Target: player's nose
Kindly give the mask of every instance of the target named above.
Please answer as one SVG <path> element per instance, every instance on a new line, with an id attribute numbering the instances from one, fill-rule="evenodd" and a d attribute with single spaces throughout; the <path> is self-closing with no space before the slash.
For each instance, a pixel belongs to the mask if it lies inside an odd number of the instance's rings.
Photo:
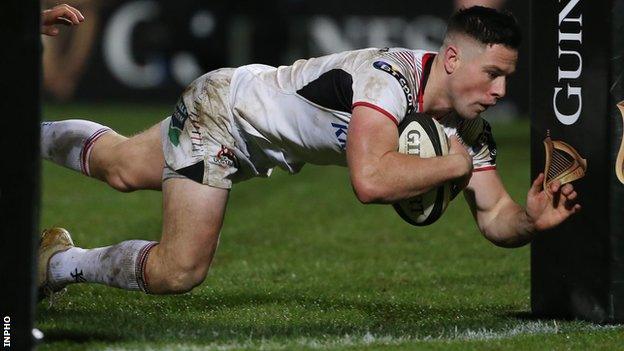
<path id="1" fill-rule="evenodd" d="M 494 82 L 492 86 L 491 95 L 492 95 L 498 99 L 499 99 L 503 98 L 506 94 L 506 79 L 503 75 L 494 81 Z"/>

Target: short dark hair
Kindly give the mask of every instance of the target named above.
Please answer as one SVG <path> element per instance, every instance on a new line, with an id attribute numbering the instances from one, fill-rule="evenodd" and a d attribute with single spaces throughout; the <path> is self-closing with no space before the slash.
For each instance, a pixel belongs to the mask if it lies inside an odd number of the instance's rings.
<path id="1" fill-rule="evenodd" d="M 474 6 L 469 8 L 460 9 L 451 16 L 448 22 L 447 33 L 461 33 L 466 34 L 484 44 L 501 44 L 517 50 L 522 40 L 521 30 L 515 17 L 509 11 L 500 11 L 491 8 L 479 6 Z"/>

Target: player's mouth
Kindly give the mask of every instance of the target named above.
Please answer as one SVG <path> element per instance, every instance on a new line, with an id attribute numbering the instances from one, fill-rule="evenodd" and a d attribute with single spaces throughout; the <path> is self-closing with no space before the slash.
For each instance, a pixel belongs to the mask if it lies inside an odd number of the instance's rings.
<path id="1" fill-rule="evenodd" d="M 492 106 L 496 104 L 494 103 L 490 104 L 484 103 L 478 103 L 478 105 L 481 113 L 488 109 Z"/>

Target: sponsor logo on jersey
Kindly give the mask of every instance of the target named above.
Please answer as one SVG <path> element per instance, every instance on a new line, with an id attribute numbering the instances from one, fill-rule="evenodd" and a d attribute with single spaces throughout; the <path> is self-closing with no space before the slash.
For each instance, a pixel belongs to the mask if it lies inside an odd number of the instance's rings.
<path id="1" fill-rule="evenodd" d="M 174 146 L 179 146 L 180 142 L 179 139 L 185 122 L 188 118 L 188 112 L 186 106 L 181 98 L 176 105 L 174 112 L 171 117 L 171 120 L 168 133 L 169 138 L 171 142 Z"/>
<path id="2" fill-rule="evenodd" d="M 225 168 L 229 167 L 233 167 L 237 165 L 237 159 L 232 150 L 228 149 L 226 146 L 222 145 L 219 151 L 216 156 L 212 156 L 208 161 L 212 163 L 221 166 Z"/>
<path id="3" fill-rule="evenodd" d="M 374 68 L 385 72 L 391 75 L 398 81 L 405 96 L 407 103 L 407 108 L 406 115 L 409 114 L 415 110 L 414 101 L 414 96 L 412 91 L 410 88 L 407 80 L 403 74 L 397 70 L 390 64 L 384 61 L 375 61 L 373 64 Z"/>
<path id="4" fill-rule="evenodd" d="M 345 150 L 346 146 L 346 142 L 348 126 L 349 125 L 345 125 L 336 123 L 331 123 L 332 126 L 335 130 L 335 134 L 339 144 L 341 150 Z"/>

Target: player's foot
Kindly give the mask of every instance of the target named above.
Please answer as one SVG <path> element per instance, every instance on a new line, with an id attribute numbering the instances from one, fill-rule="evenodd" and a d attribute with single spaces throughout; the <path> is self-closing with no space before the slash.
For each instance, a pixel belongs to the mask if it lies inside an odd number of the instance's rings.
<path id="1" fill-rule="evenodd" d="M 51 257 L 55 254 L 72 248 L 74 245 L 69 232 L 65 229 L 61 228 L 51 228 L 43 231 L 41 236 L 38 254 L 38 277 L 39 299 L 48 297 L 64 289 L 64 285 L 56 285 L 51 283 L 49 279 L 49 262 Z"/>

